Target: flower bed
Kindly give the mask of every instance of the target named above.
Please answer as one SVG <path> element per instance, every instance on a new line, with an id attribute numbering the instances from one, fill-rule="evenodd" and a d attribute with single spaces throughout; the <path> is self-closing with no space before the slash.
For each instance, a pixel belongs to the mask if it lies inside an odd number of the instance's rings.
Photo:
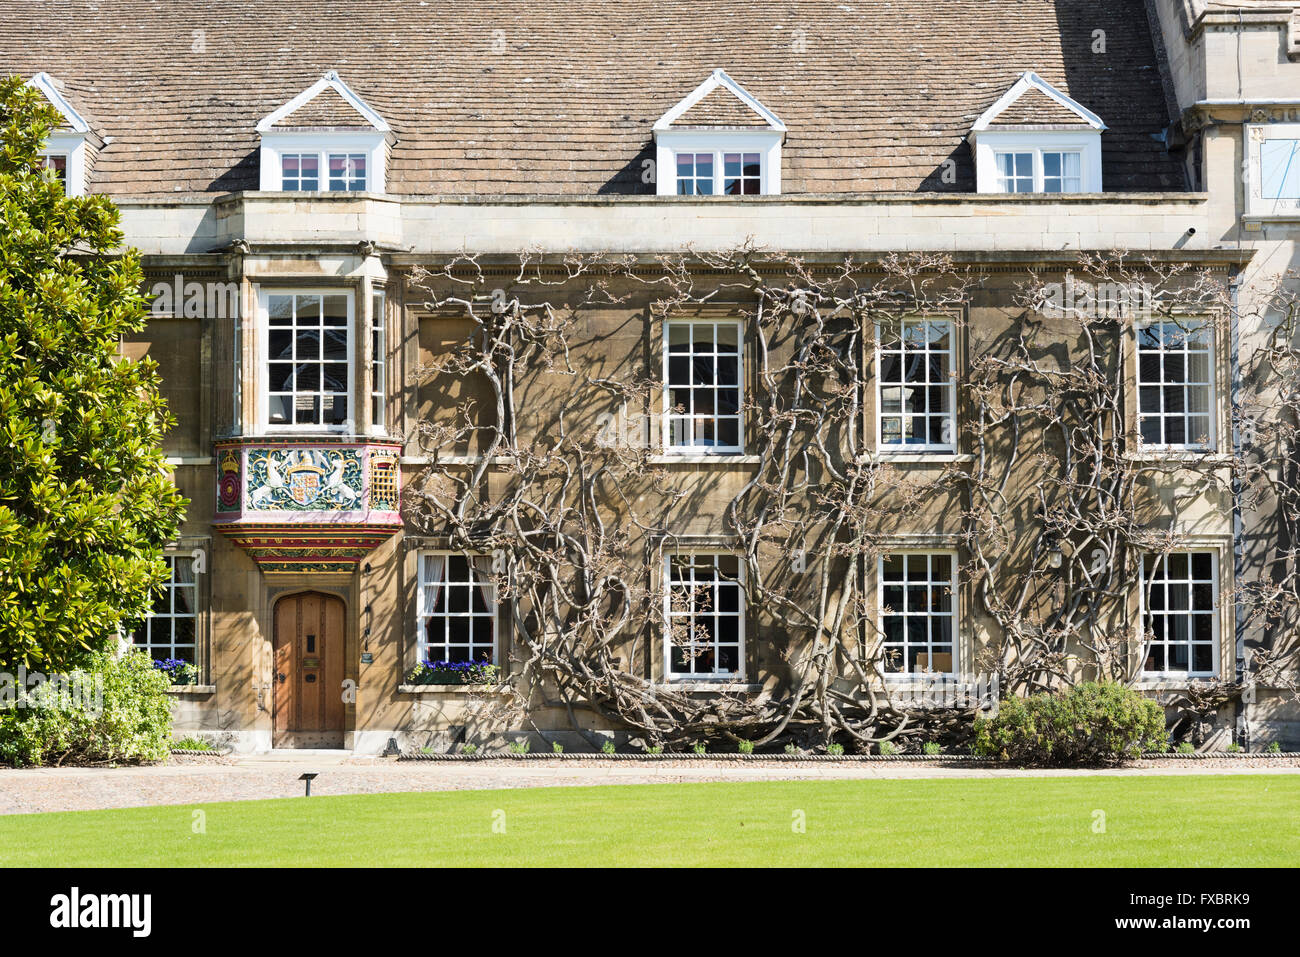
<path id="1" fill-rule="evenodd" d="M 416 686 L 429 685 L 475 685 L 494 684 L 499 681 L 500 667 L 486 661 L 474 662 L 429 661 L 425 660 L 410 670 L 405 677 L 403 684 Z"/>
<path id="2" fill-rule="evenodd" d="M 154 668 L 165 673 L 168 677 L 172 685 L 198 685 L 199 669 L 193 664 L 180 659 L 156 659 L 152 661 Z"/>

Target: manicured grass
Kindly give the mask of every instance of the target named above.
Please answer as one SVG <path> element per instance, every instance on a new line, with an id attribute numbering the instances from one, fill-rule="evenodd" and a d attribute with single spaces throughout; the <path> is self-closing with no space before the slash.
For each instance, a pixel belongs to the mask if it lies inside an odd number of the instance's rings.
<path id="1" fill-rule="evenodd" d="M 1300 857 L 1300 775 L 1205 776 L 789 782 L 622 786 L 341 796 L 0 817 L 0 865 L 154 866 L 507 865 L 786 865 L 1293 866 Z M 196 810 L 203 810 L 205 833 L 194 833 Z M 1104 834 L 1093 829 L 1104 811 Z M 802 811 L 805 831 L 794 829 Z"/>

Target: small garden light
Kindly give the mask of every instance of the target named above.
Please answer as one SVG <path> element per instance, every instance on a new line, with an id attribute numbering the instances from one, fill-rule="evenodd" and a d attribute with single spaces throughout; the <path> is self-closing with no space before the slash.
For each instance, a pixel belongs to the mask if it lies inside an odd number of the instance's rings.
<path id="1" fill-rule="evenodd" d="M 305 783 L 305 796 L 309 797 L 311 794 L 311 782 L 318 774 L 318 772 L 308 772 L 301 774 L 299 780 L 306 782 Z"/>

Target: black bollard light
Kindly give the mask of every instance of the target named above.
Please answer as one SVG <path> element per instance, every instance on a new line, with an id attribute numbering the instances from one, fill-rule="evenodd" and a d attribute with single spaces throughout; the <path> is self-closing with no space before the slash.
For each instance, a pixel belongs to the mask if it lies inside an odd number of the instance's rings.
<path id="1" fill-rule="evenodd" d="M 305 782 L 305 796 L 309 797 L 311 794 L 311 783 L 314 778 L 317 777 L 318 772 L 305 772 L 298 779 Z"/>

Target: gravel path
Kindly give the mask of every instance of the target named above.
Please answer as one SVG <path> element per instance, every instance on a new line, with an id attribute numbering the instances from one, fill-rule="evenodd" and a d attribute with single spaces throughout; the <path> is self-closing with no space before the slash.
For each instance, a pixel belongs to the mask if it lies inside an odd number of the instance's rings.
<path id="1" fill-rule="evenodd" d="M 1300 762 L 1294 759 L 1137 762 L 1131 768 L 1099 770 L 1031 770 L 959 764 L 886 762 L 801 764 L 756 762 L 659 761 L 655 763 L 583 761 L 547 762 L 536 761 L 410 762 L 342 755 L 273 755 L 173 759 L 157 767 L 0 769 L 0 814 L 8 814 L 295 797 L 304 794 L 299 775 L 308 770 L 320 773 L 313 783 L 313 795 L 720 781 L 971 778 L 1108 775 L 1265 774 L 1300 774 Z"/>

